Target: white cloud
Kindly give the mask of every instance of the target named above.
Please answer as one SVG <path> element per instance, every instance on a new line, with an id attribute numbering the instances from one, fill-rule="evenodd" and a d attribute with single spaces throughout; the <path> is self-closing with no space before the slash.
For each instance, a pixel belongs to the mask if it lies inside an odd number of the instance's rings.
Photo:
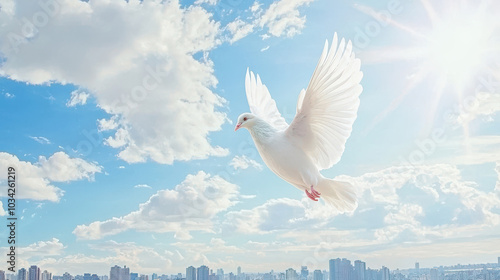
<path id="1" fill-rule="evenodd" d="M 479 92 L 473 100 L 467 100 L 467 104 L 464 104 L 460 111 L 457 121 L 459 124 L 464 125 L 480 117 L 487 121 L 492 121 L 495 114 L 500 111 L 500 94 L 495 93 Z"/>
<path id="2" fill-rule="evenodd" d="M 231 44 L 245 37 L 250 34 L 255 30 L 266 30 L 266 33 L 261 35 L 263 40 L 270 38 L 271 36 L 278 37 L 285 36 L 290 38 L 300 33 L 303 28 L 305 27 L 306 17 L 300 15 L 299 9 L 304 6 L 314 1 L 315 0 L 277 0 L 270 5 L 267 9 L 262 9 L 262 4 L 257 1 L 255 1 L 249 9 L 251 16 L 249 16 L 247 21 L 238 18 L 226 25 L 225 29 L 229 31 L 230 33 L 229 41 Z M 260 51 L 268 50 L 265 48 Z"/>
<path id="3" fill-rule="evenodd" d="M 243 170 L 252 167 L 259 170 L 262 170 L 262 165 L 252 159 L 250 159 L 244 155 L 240 156 L 236 155 L 230 162 L 229 165 L 235 169 L 236 170 L 240 169 Z"/>
<path id="4" fill-rule="evenodd" d="M 0 18 L 2 25 L 0 36 L 7 39 L 0 42 L 0 51 L 3 57 L 0 75 L 14 80 L 37 84 L 56 82 L 64 84 L 69 83 L 87 89 L 92 94 L 100 108 L 117 118 L 116 134 L 108 140 L 120 138 L 120 145 L 110 145 L 120 150 L 119 157 L 128 162 L 142 162 L 150 159 L 159 163 L 170 164 L 177 160 L 182 161 L 227 155 L 228 151 L 209 142 L 209 133 L 220 130 L 228 117 L 217 109 L 225 104 L 225 100 L 212 91 L 218 82 L 213 73 L 213 64 L 206 55 L 199 61 L 192 56 L 197 53 L 206 53 L 220 44 L 220 23 L 213 20 L 208 12 L 199 6 L 182 7 L 178 1 L 83 1 L 61 0 L 56 2 L 56 9 L 48 17 L 47 22 L 32 32 L 26 32 L 27 28 L 23 28 L 23 18 L 32 19 L 35 12 L 46 13 L 40 6 L 15 3 L 15 8 L 2 11 Z M 78 94 L 70 104 L 84 103 L 84 95 Z M 102 129 L 111 127 L 101 123 Z"/>
<path id="5" fill-rule="evenodd" d="M 194 4 L 197 5 L 199 5 L 205 3 L 211 5 L 215 5 L 220 1 L 218 0 L 196 0 Z"/>
<path id="6" fill-rule="evenodd" d="M 104 221 L 97 221 L 87 225 L 78 225 L 73 232 L 79 239 L 99 239 L 105 236 L 112 235 L 131 229 L 148 232 L 174 232 L 177 239 L 191 239 L 189 231 L 199 231 L 212 232 L 213 224 L 212 219 L 219 213 L 227 209 L 235 204 L 239 188 L 218 176 L 212 176 L 201 171 L 194 175 L 188 175 L 184 181 L 171 190 L 162 190 L 150 197 L 148 201 L 140 205 L 138 210 L 118 218 L 114 218 Z"/>
<path id="7" fill-rule="evenodd" d="M 230 32 L 232 37 L 228 40 L 231 44 L 245 37 L 251 33 L 252 33 L 254 28 L 253 24 L 244 22 L 244 21 L 239 18 L 238 18 L 233 21 L 228 24 L 227 23 L 226 29 Z"/>
<path id="8" fill-rule="evenodd" d="M 57 152 L 47 159 L 40 155 L 39 160 L 36 164 L 29 162 L 20 160 L 17 156 L 2 152 L 0 155 L 0 168 L 5 171 L 9 167 L 15 167 L 17 176 L 17 182 L 18 188 L 22 190 L 16 193 L 17 198 L 26 199 L 41 200 L 58 201 L 63 194 L 62 190 L 52 184 L 54 182 L 64 182 L 85 179 L 92 180 L 95 173 L 101 173 L 101 167 L 78 158 L 71 158 L 63 152 Z M 6 184 L 6 181 L 2 181 L 2 184 Z"/>
<path id="9" fill-rule="evenodd" d="M 269 49 L 271 47 L 269 45 L 265 47 L 260 50 L 262 52 L 263 52 Z"/>
<path id="10" fill-rule="evenodd" d="M 301 32 L 305 25 L 306 17 L 300 15 L 299 8 L 314 1 L 312 0 L 278 0 L 271 4 L 267 10 L 263 13 L 258 22 L 258 23 L 261 28 L 266 27 L 268 28 L 268 34 L 277 37 L 285 36 L 288 37 L 292 37 Z"/>
<path id="11" fill-rule="evenodd" d="M 90 95 L 90 94 L 81 89 L 79 89 L 71 92 L 71 96 L 67 103 L 66 102 L 66 106 L 70 107 L 74 107 L 77 105 L 85 105 Z"/>
<path id="12" fill-rule="evenodd" d="M 146 184 L 137 184 L 139 185 L 135 185 L 134 188 L 147 188 L 151 189 L 152 187 Z"/>
<path id="13" fill-rule="evenodd" d="M 14 98 L 15 96 L 15 95 L 8 92 L 6 92 L 5 91 L 4 96 L 9 99 L 11 98 Z"/>
<path id="14" fill-rule="evenodd" d="M 51 144 L 51 141 L 45 137 L 40 136 L 36 137 L 38 136 L 29 136 L 29 138 L 30 138 L 41 144 Z"/>
<path id="15" fill-rule="evenodd" d="M 36 242 L 24 247 L 18 247 L 19 263 L 19 267 L 28 267 L 34 263 L 43 268 L 57 275 L 61 275 L 66 272 L 77 271 L 94 271 L 100 274 L 109 273 L 109 267 L 119 263 L 134 263 L 134 271 L 146 273 L 151 271 L 158 273 L 163 272 L 167 269 L 171 268 L 172 262 L 162 254 L 158 250 L 154 248 L 138 245 L 132 242 L 121 243 L 111 240 L 100 243 L 95 243 L 89 246 L 91 250 L 95 250 L 98 254 L 94 255 L 74 254 L 76 255 L 67 254 L 63 251 L 68 247 L 55 237 L 50 240 Z M 7 252 L 7 247 L 2 247 L 0 250 L 4 256 Z"/>
<path id="16" fill-rule="evenodd" d="M 428 166 L 408 166 L 392 167 L 357 177 L 339 176 L 335 179 L 349 182 L 359 189 L 359 207 L 351 214 L 340 214 L 322 203 L 313 202 L 304 197 L 301 201 L 287 198 L 273 199 L 253 208 L 230 212 L 225 215 L 225 224 L 226 230 L 250 234 L 258 234 L 285 233 L 291 231 L 304 231 L 304 235 L 312 234 L 309 229 L 322 230 L 345 230 L 344 225 L 349 224 L 349 237 L 342 242 L 360 247 L 364 242 L 369 245 L 405 242 L 431 242 L 437 238 L 462 238 L 471 234 L 487 236 L 500 229 L 500 213 L 496 210 L 500 202 L 500 192 L 495 191 L 487 192 L 481 190 L 476 182 L 464 180 L 459 169 L 451 165 L 430 165 Z"/>
<path id="17" fill-rule="evenodd" d="M 7 214 L 3 207 L 3 204 L 1 200 L 0 203 L 0 216 L 5 216 Z"/>
<path id="18" fill-rule="evenodd" d="M 94 163 L 90 163 L 80 158 L 70 158 L 65 152 L 57 152 L 47 159 L 43 156 L 40 156 L 38 164 L 48 180 L 55 182 L 65 182 L 86 179 L 90 181 L 94 179 L 94 173 L 101 173 L 102 168 Z"/>
<path id="19" fill-rule="evenodd" d="M 118 128 L 119 124 L 117 121 L 118 119 L 116 115 L 108 119 L 102 119 L 98 120 L 98 127 L 99 131 L 103 131 L 114 130 L 117 128 Z"/>

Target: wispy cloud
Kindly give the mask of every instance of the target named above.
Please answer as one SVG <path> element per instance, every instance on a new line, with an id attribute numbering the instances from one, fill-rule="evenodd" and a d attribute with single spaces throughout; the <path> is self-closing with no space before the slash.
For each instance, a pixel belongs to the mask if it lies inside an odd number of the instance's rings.
<path id="1" fill-rule="evenodd" d="M 252 167 L 256 169 L 261 170 L 263 169 L 262 165 L 255 161 L 256 160 L 251 159 L 244 155 L 241 156 L 237 155 L 230 161 L 229 165 L 232 167 L 236 170 L 243 170 Z"/>
<path id="2" fill-rule="evenodd" d="M 137 184 L 139 185 L 135 185 L 134 188 L 147 188 L 151 189 L 152 187 L 146 184 Z"/>
<path id="3" fill-rule="evenodd" d="M 29 136 L 29 138 L 30 138 L 41 144 L 51 144 L 51 142 L 48 138 L 41 136 Z"/>
<path id="4" fill-rule="evenodd" d="M 87 100 L 90 96 L 90 94 L 85 91 L 81 89 L 77 89 L 79 90 L 74 90 L 71 94 L 70 100 L 66 103 L 66 106 L 70 107 L 74 107 L 78 105 L 85 105 L 87 102 Z"/>

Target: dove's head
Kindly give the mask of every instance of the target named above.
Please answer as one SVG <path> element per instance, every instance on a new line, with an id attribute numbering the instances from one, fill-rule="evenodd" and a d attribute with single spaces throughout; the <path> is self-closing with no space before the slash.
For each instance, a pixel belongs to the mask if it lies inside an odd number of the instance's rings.
<path id="1" fill-rule="evenodd" d="M 237 125 L 236 123 L 235 131 L 236 131 L 241 128 L 245 128 L 249 129 L 250 128 L 254 125 L 256 121 L 256 117 L 254 114 L 250 113 L 242 113 L 238 118 Z"/>

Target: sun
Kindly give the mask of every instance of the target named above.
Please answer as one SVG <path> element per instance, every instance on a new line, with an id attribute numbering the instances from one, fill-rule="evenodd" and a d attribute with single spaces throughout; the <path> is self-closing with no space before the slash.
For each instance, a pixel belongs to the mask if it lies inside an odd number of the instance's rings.
<path id="1" fill-rule="evenodd" d="M 381 12 L 377 12 L 373 8 L 364 6 L 359 10 L 381 21 L 399 30 L 412 38 L 411 45 L 403 46 L 399 43 L 379 49 L 367 52 L 368 58 L 378 62 L 411 61 L 410 71 L 407 85 L 399 95 L 395 97 L 390 105 L 376 116 L 368 127 L 368 131 L 383 119 L 401 103 L 405 96 L 418 86 L 424 84 L 430 88 L 427 94 L 432 94 L 432 100 L 425 112 L 429 125 L 432 125 L 439 102 L 444 94 L 454 94 L 458 103 L 462 103 L 464 92 L 470 91 L 479 73 L 490 71 L 490 62 L 500 57 L 500 42 L 498 42 L 500 31 L 500 21 L 498 21 L 498 11 L 500 6 L 499 2 L 482 0 L 438 1 L 420 0 L 420 4 L 426 11 L 420 19 L 412 23 L 404 23 L 392 18 L 385 17 Z"/>
<path id="2" fill-rule="evenodd" d="M 436 75 L 440 76 L 459 90 L 469 84 L 475 75 L 486 62 L 486 58 L 490 48 L 490 39 L 492 35 L 491 25 L 486 22 L 486 18 L 482 18 L 478 15 L 457 13 L 448 18 L 440 19 L 429 33 L 426 42 L 423 43 L 423 58 L 430 62 L 431 68 Z"/>

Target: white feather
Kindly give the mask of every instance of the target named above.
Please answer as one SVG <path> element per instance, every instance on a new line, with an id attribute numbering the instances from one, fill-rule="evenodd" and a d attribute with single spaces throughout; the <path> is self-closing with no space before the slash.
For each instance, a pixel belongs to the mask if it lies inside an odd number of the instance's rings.
<path id="1" fill-rule="evenodd" d="M 318 171 L 331 167 L 339 161 L 345 148 L 345 144 L 352 131 L 352 125 L 356 118 L 359 105 L 359 96 L 362 90 L 360 83 L 362 76 L 360 69 L 360 62 L 352 52 L 352 45 L 350 41 L 346 44 L 343 38 L 339 44 L 336 33 L 329 49 L 327 40 L 323 51 L 306 90 L 301 90 L 297 103 L 297 114 L 289 126 L 277 109 L 276 103 L 271 97 L 266 86 L 262 84 L 260 78 L 247 70 L 245 82 L 246 93 L 251 112 L 258 118 L 243 126 L 248 128 L 259 152 L 265 163 L 274 173 L 301 190 L 310 190 L 312 185 L 320 192 L 326 201 L 342 211 L 353 211 L 356 207 L 356 200 L 353 187 L 349 183 L 334 181 L 323 177 Z"/>

